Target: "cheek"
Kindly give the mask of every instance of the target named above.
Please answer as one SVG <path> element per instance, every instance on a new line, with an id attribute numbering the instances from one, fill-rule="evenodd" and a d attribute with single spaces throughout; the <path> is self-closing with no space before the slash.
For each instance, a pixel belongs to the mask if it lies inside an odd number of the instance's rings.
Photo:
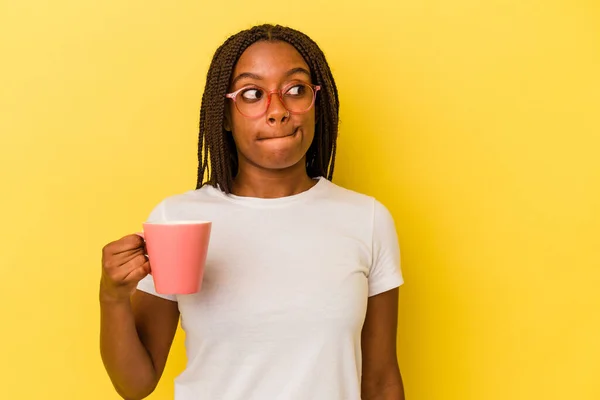
<path id="1" fill-rule="evenodd" d="M 243 143 L 249 141 L 253 139 L 256 131 L 255 122 L 240 115 L 236 113 L 233 114 L 231 119 L 232 125 L 232 133 L 235 141 L 238 146 L 243 146 Z"/>

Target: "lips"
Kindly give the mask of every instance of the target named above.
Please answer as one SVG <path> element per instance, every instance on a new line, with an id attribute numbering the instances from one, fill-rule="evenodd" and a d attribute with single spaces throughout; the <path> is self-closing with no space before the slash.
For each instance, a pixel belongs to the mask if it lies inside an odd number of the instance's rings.
<path id="1" fill-rule="evenodd" d="M 290 133 L 277 134 L 272 136 L 261 137 L 257 140 L 259 141 L 263 141 L 276 139 L 280 139 L 293 136 L 298 132 L 299 128 L 300 127 L 297 127 Z"/>

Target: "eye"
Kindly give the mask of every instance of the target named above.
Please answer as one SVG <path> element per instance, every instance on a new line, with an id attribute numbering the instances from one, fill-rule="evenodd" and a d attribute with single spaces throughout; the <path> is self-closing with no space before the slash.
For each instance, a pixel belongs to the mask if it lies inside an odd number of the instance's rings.
<path id="1" fill-rule="evenodd" d="M 296 97 L 300 97 L 305 95 L 307 91 L 307 88 L 305 84 L 297 84 L 299 85 L 295 85 L 288 89 L 285 95 L 288 96 Z"/>
<path id="2" fill-rule="evenodd" d="M 263 98 L 264 94 L 262 90 L 257 88 L 249 88 L 245 90 L 244 90 L 240 93 L 242 98 L 246 101 L 251 102 L 260 100 Z"/>

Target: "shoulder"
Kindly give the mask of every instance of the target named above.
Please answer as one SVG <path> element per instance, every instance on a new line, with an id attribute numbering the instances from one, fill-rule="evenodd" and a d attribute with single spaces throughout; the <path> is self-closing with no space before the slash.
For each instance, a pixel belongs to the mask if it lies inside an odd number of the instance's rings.
<path id="1" fill-rule="evenodd" d="M 379 200 L 376 197 L 346 188 L 329 181 L 326 184 L 327 189 L 325 192 L 322 200 L 327 213 L 343 218 L 351 219 L 364 226 L 369 226 L 369 229 L 381 229 L 382 226 L 395 226 L 394 219 L 388 208 Z"/>
<path id="2" fill-rule="evenodd" d="M 324 185 L 326 189 L 326 194 L 329 199 L 336 201 L 343 202 L 351 204 L 364 205 L 372 204 L 375 199 L 371 196 L 349 189 L 332 182 L 328 180 L 325 180 Z"/>
<path id="3" fill-rule="evenodd" d="M 165 198 L 157 204 L 150 214 L 149 220 L 168 220 L 194 216 L 200 209 L 205 211 L 215 205 L 222 204 L 222 198 L 218 189 L 207 185 L 201 188 L 171 195 Z"/>
<path id="4" fill-rule="evenodd" d="M 323 201 L 327 205 L 323 211 L 323 215 L 332 216 L 336 221 L 344 226 L 359 226 L 361 230 L 368 233 L 374 241 L 385 240 L 395 240 L 395 223 L 394 218 L 388 208 L 380 201 L 376 197 L 345 188 L 329 181 Z"/>
<path id="5" fill-rule="evenodd" d="M 212 186 L 206 185 L 198 189 L 191 190 L 176 194 L 171 195 L 167 197 L 161 202 L 165 207 L 174 206 L 181 206 L 181 204 L 190 203 L 195 203 L 202 202 L 200 203 L 214 201 L 218 198 L 217 194 L 218 190 Z"/>
<path id="6" fill-rule="evenodd" d="M 371 213 L 380 215 L 389 213 L 385 205 L 373 196 L 349 189 L 329 181 L 326 182 L 327 189 L 327 198 L 337 203 L 359 208 L 370 211 Z"/>

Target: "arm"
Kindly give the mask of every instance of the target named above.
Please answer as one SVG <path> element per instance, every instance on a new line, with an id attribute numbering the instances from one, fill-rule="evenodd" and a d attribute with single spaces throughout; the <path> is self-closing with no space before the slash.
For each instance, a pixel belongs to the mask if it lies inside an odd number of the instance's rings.
<path id="1" fill-rule="evenodd" d="M 179 315 L 177 303 L 154 296 L 137 290 L 131 300 L 126 302 L 117 302 L 105 300 L 101 300 L 101 354 L 105 367 L 116 390 L 124 399 L 131 400 L 143 399 L 154 391 L 164 370 L 170 349 L 177 327 Z"/>
<path id="2" fill-rule="evenodd" d="M 361 398 L 365 400 L 405 400 L 403 384 L 398 364 L 396 350 L 396 343 L 398 308 L 398 288 L 370 297 L 368 301 L 366 317 L 362 332 L 362 355 L 363 359 L 362 368 Z"/>
<path id="3" fill-rule="evenodd" d="M 179 315 L 177 303 L 136 290 L 138 282 L 148 274 L 150 266 L 146 257 L 143 240 L 138 235 L 129 235 L 104 247 L 102 259 L 102 274 L 100 286 L 101 325 L 100 330 L 100 347 L 102 360 L 115 389 L 126 400 L 142 399 L 153 392 L 162 374 L 177 326 Z"/>

